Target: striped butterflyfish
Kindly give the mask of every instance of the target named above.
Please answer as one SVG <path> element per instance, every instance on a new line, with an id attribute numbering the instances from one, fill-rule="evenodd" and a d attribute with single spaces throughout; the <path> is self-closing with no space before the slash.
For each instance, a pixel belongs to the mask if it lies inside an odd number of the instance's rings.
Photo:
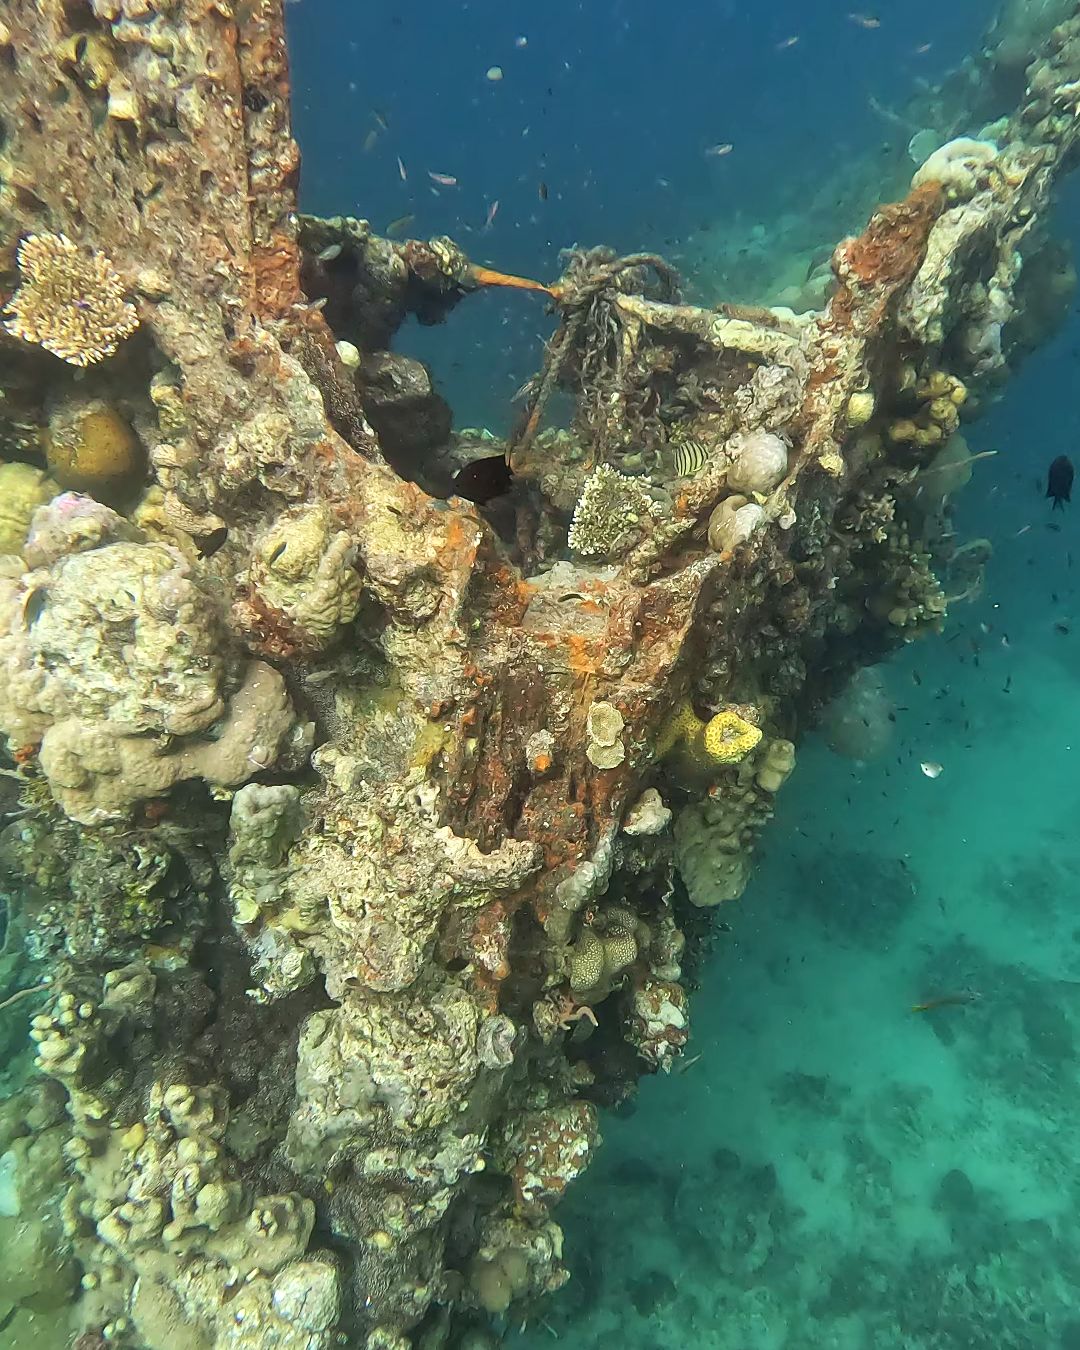
<path id="1" fill-rule="evenodd" d="M 693 478 L 705 469 L 712 455 L 713 447 L 705 441 L 678 429 L 669 438 L 666 448 L 666 460 L 671 473 L 675 478 Z"/>

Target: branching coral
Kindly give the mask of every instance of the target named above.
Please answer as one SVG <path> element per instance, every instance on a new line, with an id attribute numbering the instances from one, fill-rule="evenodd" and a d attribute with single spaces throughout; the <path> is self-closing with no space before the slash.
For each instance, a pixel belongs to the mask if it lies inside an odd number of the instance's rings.
<path id="1" fill-rule="evenodd" d="M 568 543 L 571 550 L 586 557 L 618 557 L 627 552 L 642 535 L 654 513 L 653 504 L 647 494 L 637 483 L 605 463 L 596 467 L 586 482 L 580 499 L 575 509 L 568 536 Z"/>
<path id="2" fill-rule="evenodd" d="M 110 259 L 103 252 L 83 250 L 64 234 L 30 234 L 23 239 L 17 252 L 22 281 L 6 308 L 5 329 L 16 338 L 40 346 L 73 365 L 88 367 L 115 353 L 120 342 L 137 328 L 139 321 L 135 307 L 125 299 L 125 288 Z"/>

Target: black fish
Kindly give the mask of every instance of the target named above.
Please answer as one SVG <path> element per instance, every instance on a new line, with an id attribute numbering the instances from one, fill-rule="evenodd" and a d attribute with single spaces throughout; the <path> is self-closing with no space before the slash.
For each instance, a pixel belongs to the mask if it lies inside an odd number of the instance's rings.
<path id="1" fill-rule="evenodd" d="M 212 531 L 207 535 L 199 536 L 196 540 L 196 548 L 201 558 L 207 559 L 213 556 L 224 544 L 228 536 L 227 527 L 222 526 Z"/>
<path id="2" fill-rule="evenodd" d="M 1050 466 L 1048 473 L 1046 497 L 1053 499 L 1053 509 L 1057 509 L 1065 502 L 1069 502 L 1074 475 L 1074 468 L 1070 459 L 1065 454 L 1056 458 Z"/>
<path id="3" fill-rule="evenodd" d="M 508 492 L 512 484 L 513 474 L 502 453 L 475 460 L 466 465 L 453 476 L 454 492 L 475 504 L 482 505 Z"/>

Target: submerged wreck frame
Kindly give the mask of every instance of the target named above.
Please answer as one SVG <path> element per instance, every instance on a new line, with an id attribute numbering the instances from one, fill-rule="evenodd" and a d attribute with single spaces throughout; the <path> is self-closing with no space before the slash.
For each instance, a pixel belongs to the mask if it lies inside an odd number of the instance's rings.
<path id="1" fill-rule="evenodd" d="M 950 547 L 934 486 L 949 439 L 1008 372 L 1010 331 L 1025 307 L 1023 266 L 1043 248 L 1054 180 L 1075 161 L 1080 121 L 1080 12 L 1054 29 L 1029 66 L 1021 106 L 985 140 L 949 142 L 917 173 L 911 192 L 834 250 L 832 294 L 820 312 L 691 307 L 656 260 L 583 252 L 547 291 L 561 321 L 517 436 L 505 447 L 519 485 L 508 515 L 434 495 L 403 472 L 370 394 L 406 313 L 437 320 L 478 285 L 515 283 L 472 265 L 451 240 L 388 242 L 357 220 L 300 220 L 281 4 L 274 0 L 9 0 L 0 19 L 0 627 L 0 728 L 8 742 L 0 873 L 8 913 L 3 972 L 42 986 L 31 1029 L 38 1071 L 3 1111 L 0 1135 L 25 1211 L 0 1220 L 6 1298 L 73 1303 L 75 1344 L 167 1350 L 481 1347 L 496 1343 L 490 1319 L 528 1309 L 567 1278 L 553 1207 L 597 1146 L 599 1113 L 679 1055 L 689 1036 L 688 971 L 701 961 L 711 909 L 746 886 L 755 840 L 793 766 L 799 731 L 852 671 L 942 621 Z M 569 429 L 541 426 L 556 383 L 576 399 Z"/>

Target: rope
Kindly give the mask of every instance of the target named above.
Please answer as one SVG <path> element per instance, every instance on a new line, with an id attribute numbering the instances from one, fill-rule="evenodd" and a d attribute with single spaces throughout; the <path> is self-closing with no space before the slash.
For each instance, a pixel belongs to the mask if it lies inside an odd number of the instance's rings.
<path id="1" fill-rule="evenodd" d="M 530 385 L 530 395 L 519 425 L 507 443 L 506 462 L 511 466 L 515 456 L 525 453 L 531 446 L 539 429 L 543 414 L 571 353 L 578 345 L 582 332 L 599 302 L 611 293 L 620 274 L 634 268 L 647 267 L 655 272 L 666 290 L 675 292 L 678 280 L 676 272 L 660 256 L 649 253 L 637 253 L 600 262 L 583 253 L 574 255 L 563 278 L 549 289 L 563 317 L 562 324 L 548 344 L 541 369 Z"/>

